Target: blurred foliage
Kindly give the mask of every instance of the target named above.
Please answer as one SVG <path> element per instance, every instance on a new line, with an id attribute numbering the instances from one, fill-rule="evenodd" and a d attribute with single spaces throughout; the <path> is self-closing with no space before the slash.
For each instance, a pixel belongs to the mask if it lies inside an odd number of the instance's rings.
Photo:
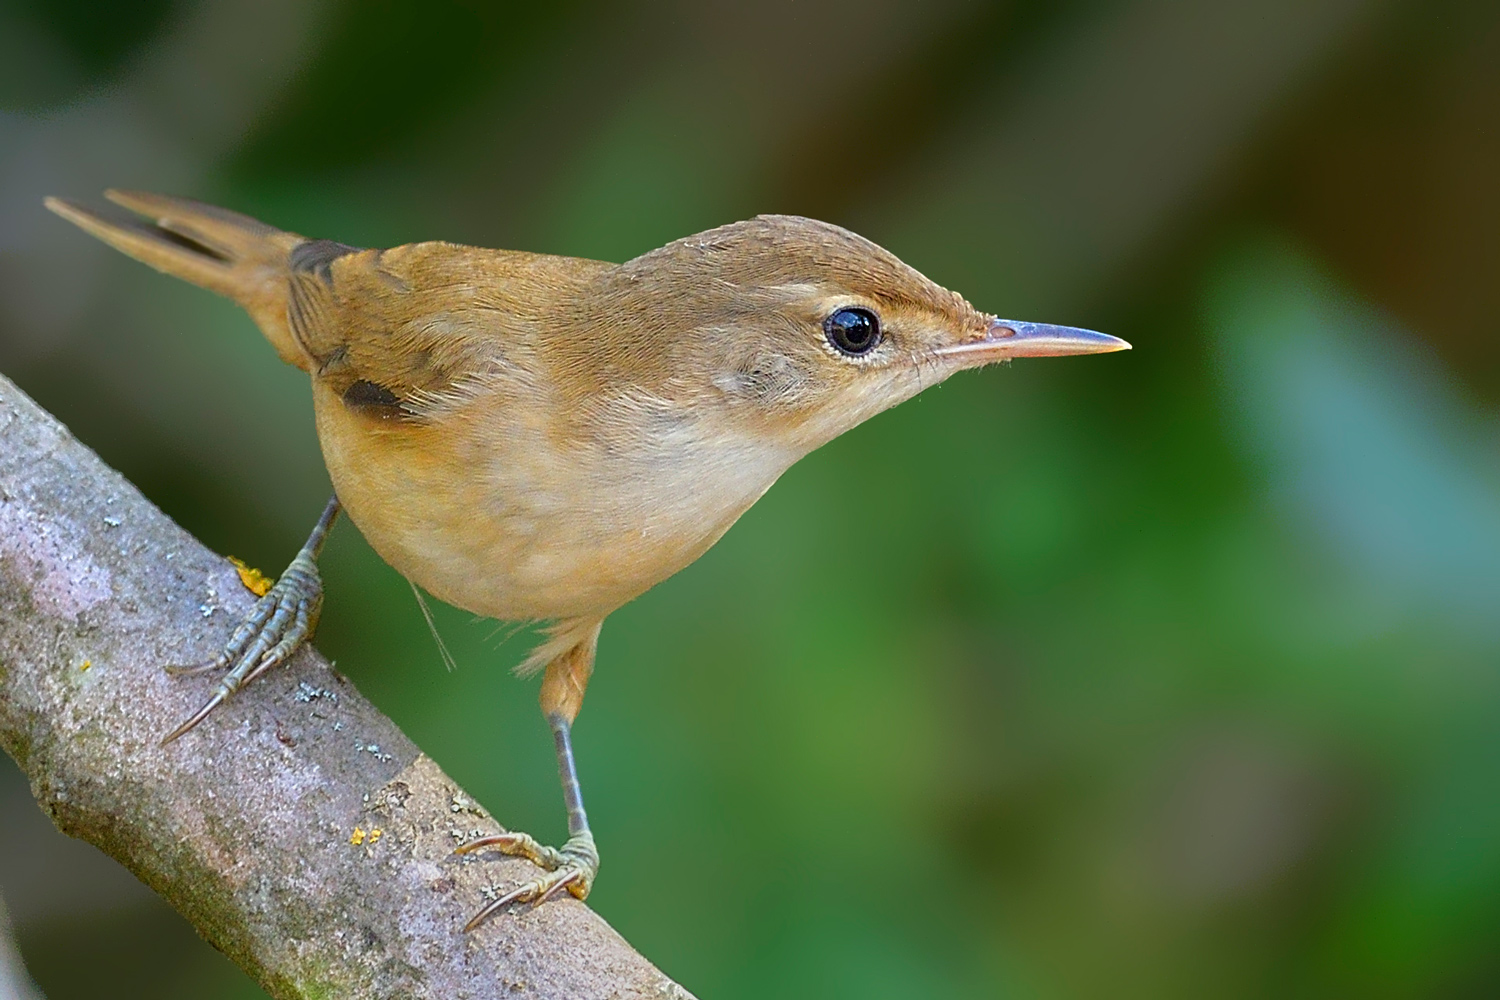
<path id="1" fill-rule="evenodd" d="M 96 79 L 118 70 L 126 58 L 141 47 L 161 27 L 171 10 L 171 0 L 142 0 L 129 4 L 102 4 L 92 0 L 5 0 L 10 14 L 23 22 L 28 22 L 56 39 L 61 49 L 92 77 Z"/>
<path id="2" fill-rule="evenodd" d="M 571 4 L 462 0 L 344 0 L 329 8 L 321 52 L 292 82 L 273 114 L 236 155 L 238 170 L 248 177 L 300 177 L 349 167 L 406 147 L 426 130 L 462 114 L 482 91 L 511 76 L 527 50 L 548 33 L 557 33 Z"/>
<path id="3" fill-rule="evenodd" d="M 316 8 L 282 74 L 230 76 L 257 108 L 219 145 L 174 125 L 168 99 L 131 81 L 167 73 L 207 7 L 6 1 L 0 36 L 23 37 L 39 87 L 1 71 L 0 226 L 1 367 L 206 543 L 273 571 L 293 554 L 326 496 L 303 377 L 280 365 L 236 309 L 49 228 L 34 200 L 63 182 L 178 189 L 313 235 L 372 245 L 431 238 L 621 259 L 683 234 L 760 211 L 796 211 L 853 226 L 989 310 L 1106 329 L 1136 343 L 1130 355 L 1028 363 L 962 376 L 838 440 L 796 467 L 701 561 L 610 618 L 575 739 L 605 867 L 590 902 L 641 950 L 701 997 L 1040 997 L 1487 996 L 1500 989 L 1500 675 L 1500 612 L 1500 281 L 1500 10 L 1487 3 L 998 3 L 547 4 L 341 0 Z M 529 637 L 435 608 L 460 669 L 447 675 L 406 585 L 344 524 L 324 554 L 328 599 L 318 645 L 441 764 L 509 823 L 557 841 L 564 821 L 534 687 L 509 676 Z M 28 921 L 12 899 L 26 955 L 49 995 L 257 995 L 242 975 L 180 941 L 182 924 L 159 910 L 88 910 Z M 102 937 L 94 983 L 67 957 Z"/>

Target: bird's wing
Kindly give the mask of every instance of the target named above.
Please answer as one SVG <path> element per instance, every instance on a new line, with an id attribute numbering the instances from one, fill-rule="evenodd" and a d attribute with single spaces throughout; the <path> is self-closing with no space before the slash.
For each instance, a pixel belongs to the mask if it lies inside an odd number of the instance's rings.
<path id="1" fill-rule="evenodd" d="M 382 420 L 429 420 L 516 380 L 528 380 L 536 370 L 537 333 L 567 301 L 571 291 L 595 269 L 609 266 L 571 259 L 432 242 L 407 245 L 386 250 L 362 250 L 323 241 L 304 244 L 293 251 L 287 316 L 294 334 L 316 360 L 314 376 L 338 394 L 350 408 Z"/>

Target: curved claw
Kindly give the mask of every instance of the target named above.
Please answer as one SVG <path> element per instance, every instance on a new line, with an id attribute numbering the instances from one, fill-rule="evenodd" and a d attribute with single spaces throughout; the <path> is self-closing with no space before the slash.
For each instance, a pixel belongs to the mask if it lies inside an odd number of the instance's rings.
<path id="1" fill-rule="evenodd" d="M 160 746 L 165 746 L 171 743 L 192 729 L 206 718 L 212 711 L 227 698 L 227 691 L 221 686 L 199 710 L 160 741 Z"/>
<path id="2" fill-rule="evenodd" d="M 546 902 L 559 891 L 566 888 L 581 900 L 587 893 L 586 888 L 580 890 L 587 882 L 587 873 L 580 868 L 568 867 L 559 869 L 541 878 L 523 884 L 490 903 L 466 923 L 463 929 L 465 933 L 471 932 L 480 926 L 491 916 L 508 905 L 518 902 L 539 905 Z"/>
<path id="3" fill-rule="evenodd" d="M 499 834 L 483 837 L 454 849 L 454 855 L 466 855 L 487 848 L 493 848 L 507 855 L 524 857 L 540 867 L 552 871 L 564 865 L 566 861 L 558 850 L 542 844 L 528 834 L 521 832 L 504 832 Z"/>
<path id="4" fill-rule="evenodd" d="M 469 933 L 481 926 L 486 920 L 496 912 L 513 901 L 512 897 L 514 894 L 507 895 L 489 904 L 466 923 L 462 929 L 463 933 Z"/>
<path id="5" fill-rule="evenodd" d="M 583 889 L 581 895 L 578 887 L 582 887 L 585 873 L 580 869 L 573 868 L 558 872 L 563 876 L 555 880 L 553 884 L 543 889 L 534 902 L 538 905 L 547 902 L 559 891 L 566 888 L 581 900 L 587 895 L 587 890 Z"/>
<path id="6" fill-rule="evenodd" d="M 512 846 L 516 843 L 516 834 L 502 833 L 501 834 L 483 837 L 455 848 L 453 852 L 456 855 L 465 855 L 489 847 L 497 847 L 504 852 L 504 848 Z"/>
<path id="7" fill-rule="evenodd" d="M 195 676 L 225 668 L 228 662 L 220 657 L 192 665 L 168 665 L 163 668 L 165 672 L 174 677 L 180 677 Z"/>

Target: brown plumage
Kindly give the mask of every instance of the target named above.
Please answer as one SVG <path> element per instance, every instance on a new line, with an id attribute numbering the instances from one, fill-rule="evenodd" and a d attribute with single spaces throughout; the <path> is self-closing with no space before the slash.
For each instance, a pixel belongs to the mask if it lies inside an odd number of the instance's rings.
<path id="1" fill-rule="evenodd" d="M 449 603 L 487 617 L 551 622 L 550 635 L 522 667 L 547 667 L 543 709 L 566 729 L 581 704 L 601 623 L 610 612 L 699 557 L 796 459 L 864 420 L 965 368 L 1013 357 L 1117 350 L 1129 345 L 1100 334 L 995 320 L 867 240 L 836 226 L 794 216 L 763 216 L 684 238 L 622 264 L 428 242 L 380 250 L 304 238 L 222 209 L 158 195 L 110 191 L 107 197 L 149 221 L 117 220 L 50 198 L 51 209 L 134 258 L 236 300 L 250 313 L 282 358 L 311 375 L 319 436 L 338 498 L 378 553 L 410 580 Z"/>

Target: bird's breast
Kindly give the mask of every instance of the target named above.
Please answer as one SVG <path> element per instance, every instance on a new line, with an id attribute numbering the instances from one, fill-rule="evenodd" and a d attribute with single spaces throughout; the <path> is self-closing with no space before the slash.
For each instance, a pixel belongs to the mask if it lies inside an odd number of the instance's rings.
<path id="1" fill-rule="evenodd" d="M 314 386 L 319 435 L 334 486 L 349 515 L 376 551 L 396 570 L 440 599 L 480 615 L 508 620 L 554 619 L 606 614 L 697 559 L 768 488 L 795 457 L 754 439 L 707 428 L 698 420 L 645 420 L 607 425 L 609 432 L 560 438 L 549 421 L 531 421 L 514 408 L 477 406 L 438 423 L 391 426 L 351 411 L 330 389 Z"/>

